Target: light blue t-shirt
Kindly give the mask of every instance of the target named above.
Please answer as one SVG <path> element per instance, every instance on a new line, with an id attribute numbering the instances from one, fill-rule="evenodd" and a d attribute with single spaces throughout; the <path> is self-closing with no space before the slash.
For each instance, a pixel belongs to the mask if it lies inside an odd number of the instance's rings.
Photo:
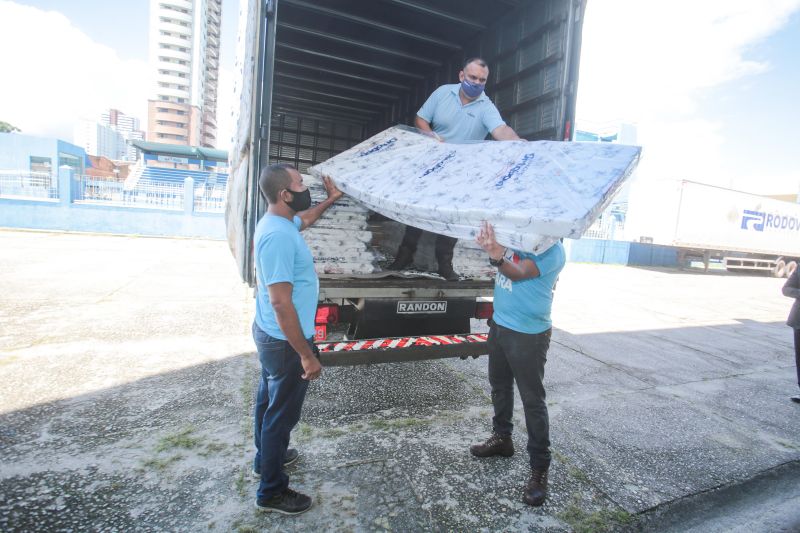
<path id="1" fill-rule="evenodd" d="M 292 221 L 280 216 L 265 214 L 257 225 L 254 238 L 255 248 L 257 286 L 255 322 L 264 332 L 273 337 L 286 340 L 286 337 L 278 325 L 274 311 L 269 299 L 268 285 L 281 282 L 288 282 L 292 284 L 292 301 L 297 313 L 304 336 L 308 339 L 314 335 L 314 324 L 319 292 L 319 281 L 314 268 L 313 257 L 299 230 L 302 224 L 301 219 L 296 215 Z"/>
<path id="2" fill-rule="evenodd" d="M 489 98 L 483 93 L 475 100 L 466 105 L 462 105 L 459 95 L 460 84 L 450 84 L 441 86 L 434 91 L 419 110 L 417 115 L 430 123 L 434 132 L 447 142 L 456 143 L 484 140 L 487 135 L 496 128 L 505 124 L 498 110 Z"/>
<path id="3" fill-rule="evenodd" d="M 493 303 L 494 309 L 493 319 L 495 323 L 520 333 L 539 334 L 552 327 L 551 312 L 554 284 L 565 263 L 565 254 L 562 243 L 558 242 L 540 255 L 510 250 L 506 253 L 505 261 L 518 262 L 522 259 L 532 259 L 536 264 L 540 273 L 538 277 L 517 281 L 512 281 L 498 271 L 496 278 Z"/>

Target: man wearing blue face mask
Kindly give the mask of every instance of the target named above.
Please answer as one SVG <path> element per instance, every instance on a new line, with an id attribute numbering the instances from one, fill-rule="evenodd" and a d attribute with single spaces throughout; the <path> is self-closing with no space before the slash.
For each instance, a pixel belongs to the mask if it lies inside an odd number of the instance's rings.
<path id="1" fill-rule="evenodd" d="M 489 133 L 496 140 L 520 140 L 515 131 L 504 122 L 494 104 L 483 92 L 489 73 L 487 63 L 481 58 L 475 57 L 467 60 L 459 74 L 459 83 L 443 85 L 436 89 L 419 110 L 415 119 L 415 126 L 424 132 L 428 132 L 442 141 L 453 143 L 460 143 L 484 140 Z M 453 250 L 458 239 L 438 234 L 435 247 L 439 275 L 450 281 L 458 280 L 458 276 L 452 266 Z M 413 264 L 413 257 L 423 230 L 407 225 L 404 237 L 393 263 L 388 266 L 388 270 L 401 270 Z"/>

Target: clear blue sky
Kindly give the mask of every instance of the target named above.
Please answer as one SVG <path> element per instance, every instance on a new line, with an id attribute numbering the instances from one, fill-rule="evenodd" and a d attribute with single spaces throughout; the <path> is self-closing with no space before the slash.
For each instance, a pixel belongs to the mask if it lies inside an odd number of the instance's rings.
<path id="1" fill-rule="evenodd" d="M 798 130 L 800 126 L 800 79 L 800 14 L 796 13 L 784 28 L 764 41 L 753 46 L 747 56 L 753 59 L 767 62 L 770 67 L 766 72 L 713 89 L 702 99 L 703 113 L 712 119 L 724 124 L 728 160 L 725 165 L 730 172 L 746 173 L 756 180 L 763 174 L 768 175 L 793 167 L 797 178 L 796 183 L 800 184 L 800 152 Z"/>

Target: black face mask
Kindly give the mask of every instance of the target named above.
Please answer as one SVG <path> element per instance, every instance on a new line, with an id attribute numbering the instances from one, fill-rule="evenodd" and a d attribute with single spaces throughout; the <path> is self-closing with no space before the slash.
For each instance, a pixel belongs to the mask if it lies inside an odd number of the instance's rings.
<path id="1" fill-rule="evenodd" d="M 292 199 L 290 202 L 286 202 L 289 207 L 296 212 L 306 211 L 311 205 L 311 198 L 310 191 L 308 188 L 302 192 L 296 192 L 288 189 L 286 190 L 292 194 Z"/>

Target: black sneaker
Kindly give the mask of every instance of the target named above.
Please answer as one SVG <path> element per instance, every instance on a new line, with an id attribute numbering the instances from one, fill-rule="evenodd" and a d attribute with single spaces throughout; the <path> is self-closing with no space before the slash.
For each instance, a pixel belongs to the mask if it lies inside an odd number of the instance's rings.
<path id="1" fill-rule="evenodd" d="M 308 510 L 312 505 L 312 498 L 288 488 L 285 491 L 268 499 L 256 499 L 255 506 L 258 510 L 265 512 L 275 512 L 287 515 L 298 515 Z"/>
<path id="2" fill-rule="evenodd" d="M 286 453 L 284 460 L 283 466 L 286 467 L 296 462 L 300 455 L 297 449 L 289 448 Z M 260 473 L 254 468 L 252 472 L 253 477 L 260 478 Z"/>

